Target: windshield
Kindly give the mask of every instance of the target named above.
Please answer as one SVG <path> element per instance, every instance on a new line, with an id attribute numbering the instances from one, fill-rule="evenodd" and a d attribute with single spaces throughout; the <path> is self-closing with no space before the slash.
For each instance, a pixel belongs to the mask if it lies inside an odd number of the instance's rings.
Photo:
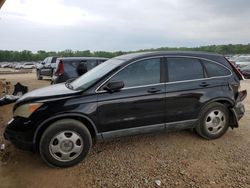
<path id="1" fill-rule="evenodd" d="M 86 73 L 74 81 L 70 83 L 72 89 L 75 90 L 85 90 L 97 81 L 102 77 L 107 74 L 114 69 L 119 66 L 124 62 L 124 60 L 116 59 L 114 58 L 107 61 L 106 61 L 98 66 L 97 66 Z"/>

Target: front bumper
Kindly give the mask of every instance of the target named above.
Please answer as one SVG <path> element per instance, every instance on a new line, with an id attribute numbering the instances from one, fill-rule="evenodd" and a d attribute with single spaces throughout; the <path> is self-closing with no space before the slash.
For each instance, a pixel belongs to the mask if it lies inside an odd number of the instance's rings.
<path id="1" fill-rule="evenodd" d="M 34 151 L 35 148 L 33 142 L 32 143 L 33 135 L 32 130 L 29 130 L 28 126 L 30 125 L 24 124 L 26 122 L 22 120 L 24 118 L 15 118 L 10 121 L 7 126 L 4 133 L 4 138 L 12 143 L 18 148 L 23 150 Z"/>

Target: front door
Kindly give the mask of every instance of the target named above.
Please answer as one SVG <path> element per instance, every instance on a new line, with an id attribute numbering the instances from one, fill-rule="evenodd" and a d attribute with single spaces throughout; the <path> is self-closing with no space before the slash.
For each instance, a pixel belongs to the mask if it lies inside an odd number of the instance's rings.
<path id="1" fill-rule="evenodd" d="M 102 132 L 108 132 L 118 130 L 125 130 L 132 131 L 138 128 L 143 128 L 141 132 L 147 132 L 144 130 L 164 129 L 165 117 L 165 86 L 161 74 L 161 68 L 163 63 L 161 58 L 152 58 L 131 63 L 110 78 L 106 83 L 114 81 L 123 81 L 125 86 L 119 92 L 110 93 L 103 90 L 98 91 L 98 119 L 101 131 Z"/>

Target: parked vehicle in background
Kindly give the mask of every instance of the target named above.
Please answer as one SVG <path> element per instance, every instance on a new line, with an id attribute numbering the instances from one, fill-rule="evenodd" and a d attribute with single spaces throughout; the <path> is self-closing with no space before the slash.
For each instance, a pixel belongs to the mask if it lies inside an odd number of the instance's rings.
<path id="1" fill-rule="evenodd" d="M 229 60 L 234 57 L 234 55 L 228 54 L 223 56 L 228 60 Z"/>
<path id="2" fill-rule="evenodd" d="M 241 55 L 236 54 L 238 55 L 234 55 L 231 57 L 227 59 L 230 61 L 231 63 L 231 61 L 235 62 L 235 60 Z"/>
<path id="3" fill-rule="evenodd" d="M 14 105 L 13 118 L 6 127 L 4 137 L 20 148 L 28 150 L 39 151 L 42 158 L 49 165 L 60 167 L 68 167 L 76 164 L 83 160 L 91 149 L 93 140 L 105 140 L 115 137 L 168 130 L 194 129 L 197 134 L 206 139 L 215 139 L 220 137 L 227 131 L 229 127 L 234 128 L 239 127 L 239 121 L 244 114 L 245 110 L 242 102 L 247 94 L 246 90 L 242 91 L 240 85 L 240 80 L 244 79 L 241 73 L 222 56 L 215 54 L 196 52 L 149 52 L 143 53 L 129 54 L 110 59 L 73 81 L 38 89 L 24 95 Z"/>
<path id="4" fill-rule="evenodd" d="M 244 68 L 242 67 L 246 66 L 250 64 L 250 55 L 241 55 L 239 56 L 234 60 L 236 64 L 239 68 Z"/>
<path id="5" fill-rule="evenodd" d="M 5 63 L 7 64 L 3 64 L 2 63 L 1 68 L 9 68 L 9 63 Z"/>
<path id="6" fill-rule="evenodd" d="M 33 63 L 25 63 L 20 65 L 20 69 L 32 69 L 36 68 L 35 64 Z"/>
<path id="7" fill-rule="evenodd" d="M 21 67 L 21 63 L 17 63 L 14 68 L 16 69 L 20 69 Z"/>
<path id="8" fill-rule="evenodd" d="M 15 66 L 15 64 L 13 63 L 9 63 L 8 66 L 8 68 L 14 68 Z"/>
<path id="9" fill-rule="evenodd" d="M 240 69 L 245 78 L 250 79 L 250 64 Z"/>
<path id="10" fill-rule="evenodd" d="M 53 74 L 53 70 L 54 70 L 57 57 L 48 57 L 44 59 L 45 60 L 41 62 L 37 65 L 37 69 L 36 72 L 37 78 L 38 80 L 42 80 L 43 78 L 43 76 L 51 77 L 52 79 Z"/>
<path id="11" fill-rule="evenodd" d="M 52 83 L 55 84 L 65 82 L 70 79 L 74 79 L 79 77 L 88 71 L 104 62 L 105 60 L 106 62 L 107 58 L 95 57 L 65 57 L 63 58 L 57 58 L 56 64 L 55 68 L 53 72 L 54 72 L 52 80 Z"/>

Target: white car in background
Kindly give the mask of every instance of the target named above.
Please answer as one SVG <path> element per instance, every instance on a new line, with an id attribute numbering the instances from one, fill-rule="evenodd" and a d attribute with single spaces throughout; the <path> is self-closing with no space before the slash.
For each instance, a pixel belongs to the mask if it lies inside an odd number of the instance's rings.
<path id="1" fill-rule="evenodd" d="M 36 65 L 33 63 L 25 63 L 21 65 L 20 64 L 20 69 L 32 69 L 36 68 Z"/>
<path id="2" fill-rule="evenodd" d="M 234 60 L 234 61 L 239 68 L 242 68 L 250 64 L 250 55 L 241 55 Z"/>
<path id="3" fill-rule="evenodd" d="M 15 69 L 20 69 L 21 68 L 21 64 L 19 63 L 18 62 L 15 66 Z"/>

